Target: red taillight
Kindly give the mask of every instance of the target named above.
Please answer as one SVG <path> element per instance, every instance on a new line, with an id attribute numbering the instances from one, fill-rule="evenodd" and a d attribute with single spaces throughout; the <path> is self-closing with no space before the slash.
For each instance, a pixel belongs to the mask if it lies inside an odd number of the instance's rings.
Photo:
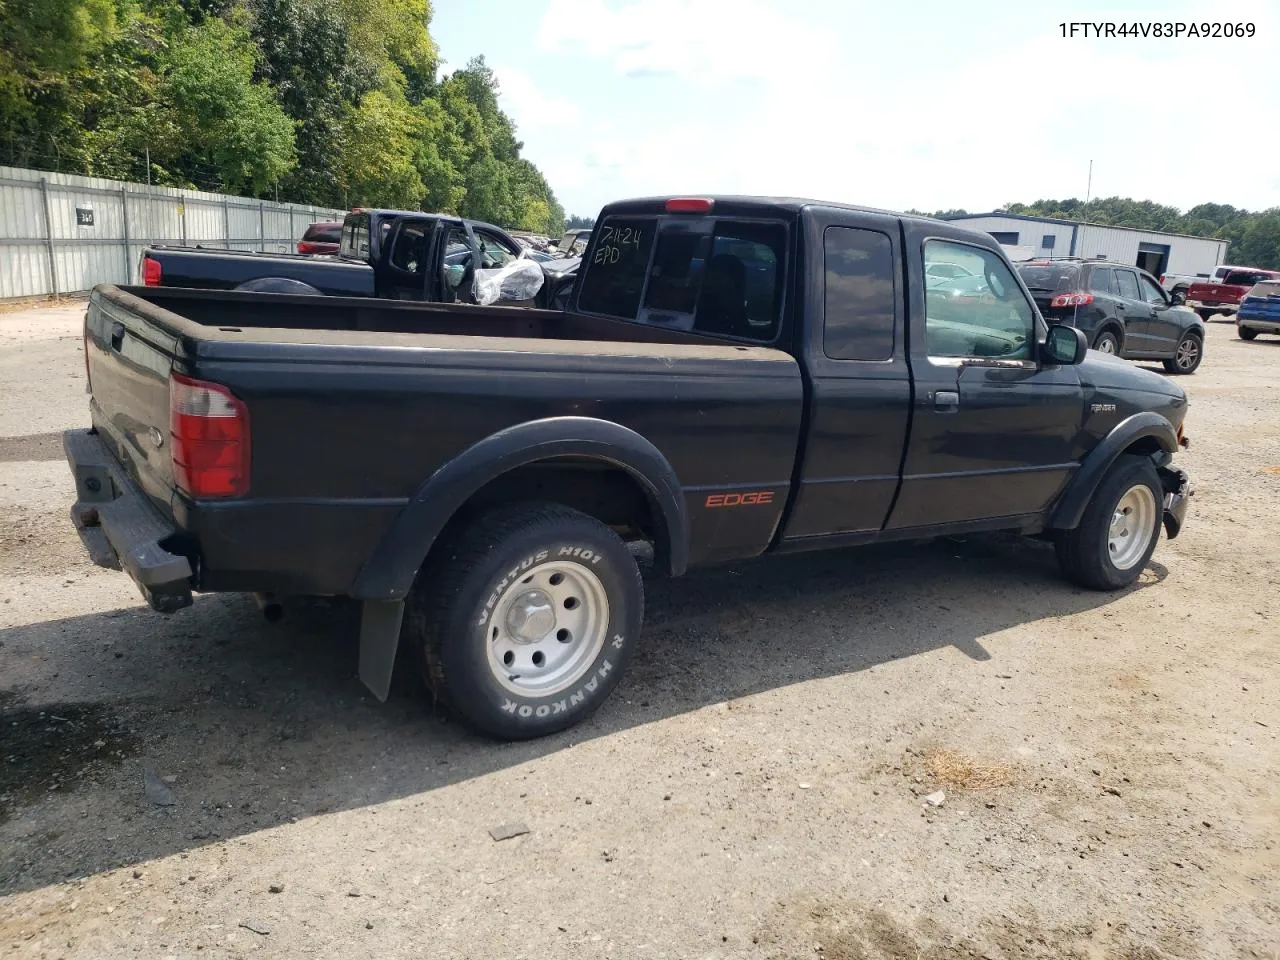
<path id="1" fill-rule="evenodd" d="M 315 247 L 311 242 L 305 241 L 300 241 L 297 246 L 298 254 L 311 254 L 315 252 Z"/>
<path id="2" fill-rule="evenodd" d="M 714 201 L 704 198 L 693 198 L 683 197 L 681 198 L 671 198 L 666 201 L 665 208 L 668 213 L 710 213 Z"/>
<path id="3" fill-rule="evenodd" d="M 156 260 L 144 256 L 142 263 L 142 277 L 144 286 L 161 286 L 163 272 L 161 264 Z"/>
<path id="4" fill-rule="evenodd" d="M 1069 293 L 1056 296 L 1050 302 L 1050 308 L 1056 308 L 1086 306 L 1093 303 L 1093 296 L 1089 293 Z"/>
<path id="5" fill-rule="evenodd" d="M 250 468 L 250 438 L 248 412 L 244 404 L 223 386 L 190 378 L 175 373 L 170 375 L 170 425 L 174 482 L 178 488 L 197 498 L 218 498 L 240 496 L 248 492 Z"/>
<path id="6" fill-rule="evenodd" d="M 1160 284 L 1163 286 L 1165 283 L 1165 276 L 1167 275 L 1161 275 L 1159 279 Z"/>

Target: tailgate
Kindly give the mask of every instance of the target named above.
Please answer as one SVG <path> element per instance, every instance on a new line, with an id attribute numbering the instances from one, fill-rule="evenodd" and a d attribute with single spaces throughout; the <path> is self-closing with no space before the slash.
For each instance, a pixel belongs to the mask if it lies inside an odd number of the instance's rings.
<path id="1" fill-rule="evenodd" d="M 1248 289 L 1237 285 L 1213 284 L 1195 284 L 1189 289 L 1187 298 L 1199 301 L 1210 305 L 1222 303 L 1237 303 Z"/>
<path id="2" fill-rule="evenodd" d="M 178 340 L 157 317 L 148 316 L 145 311 L 150 305 L 131 297 L 126 299 L 142 306 L 138 310 L 126 305 L 118 290 L 109 295 L 97 289 L 91 294 L 84 335 L 92 420 L 105 447 L 144 494 L 168 516 L 173 488 L 169 416 L 169 377 Z"/>

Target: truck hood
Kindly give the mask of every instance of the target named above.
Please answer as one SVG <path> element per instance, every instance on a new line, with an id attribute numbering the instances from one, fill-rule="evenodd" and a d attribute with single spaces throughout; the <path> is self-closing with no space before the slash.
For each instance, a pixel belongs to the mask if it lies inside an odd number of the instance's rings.
<path id="1" fill-rule="evenodd" d="M 1084 361 L 1077 367 L 1082 385 L 1101 393 L 1110 393 L 1114 391 L 1129 391 L 1160 395 L 1186 402 L 1186 393 L 1181 387 L 1163 375 L 1136 367 L 1130 362 L 1115 356 L 1089 350 Z"/>

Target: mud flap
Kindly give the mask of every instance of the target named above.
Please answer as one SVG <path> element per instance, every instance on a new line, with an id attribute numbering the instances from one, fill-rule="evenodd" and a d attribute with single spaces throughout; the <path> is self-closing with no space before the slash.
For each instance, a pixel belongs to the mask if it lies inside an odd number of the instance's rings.
<path id="1" fill-rule="evenodd" d="M 1161 467 L 1159 471 L 1165 493 L 1163 508 L 1163 520 L 1167 539 L 1173 539 L 1177 537 L 1184 523 L 1189 499 L 1193 494 L 1188 476 L 1184 471 L 1175 468 Z"/>
<path id="2" fill-rule="evenodd" d="M 388 699 L 404 609 L 404 603 L 400 601 L 379 601 L 363 600 L 359 642 L 359 679 L 381 703 Z"/>

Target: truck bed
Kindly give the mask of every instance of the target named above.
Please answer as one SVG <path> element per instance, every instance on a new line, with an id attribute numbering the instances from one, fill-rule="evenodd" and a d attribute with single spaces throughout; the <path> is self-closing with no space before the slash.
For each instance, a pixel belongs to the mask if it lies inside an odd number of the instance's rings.
<path id="1" fill-rule="evenodd" d="M 635 433 L 638 444 L 653 444 L 678 475 L 678 495 L 692 504 L 744 477 L 756 479 L 755 489 L 772 491 L 770 507 L 727 519 L 718 511 L 690 510 L 691 542 L 699 546 L 689 563 L 757 555 L 771 542 L 788 495 L 803 411 L 803 384 L 796 360 L 779 350 L 721 343 L 698 335 L 600 318 L 512 307 L 480 307 L 281 295 L 101 286 L 91 294 L 86 333 L 93 424 L 102 443 L 174 531 L 171 549 L 191 558 L 197 589 L 357 595 L 359 574 L 398 516 L 432 475 L 483 439 L 548 418 L 600 417 Z M 252 428 L 250 493 L 226 500 L 196 500 L 176 488 L 168 443 L 171 373 L 221 384 L 245 404 Z M 524 482 L 562 484 L 565 477 L 544 474 Z"/>
<path id="2" fill-rule="evenodd" d="M 319 297 L 298 295 L 128 286 L 104 289 L 103 296 L 164 323 L 184 320 L 208 328 L 200 335 L 225 342 L 236 339 L 320 343 L 385 343 L 383 338 L 350 338 L 349 333 L 394 334 L 425 334 L 482 337 L 515 337 L 569 341 L 699 345 L 716 345 L 734 352 L 742 349 L 702 335 L 608 318 L 523 307 L 428 303 L 417 301 L 376 300 L 363 297 Z M 265 337 L 251 332 L 263 329 L 275 331 Z M 285 330 L 305 333 L 300 338 Z"/>

